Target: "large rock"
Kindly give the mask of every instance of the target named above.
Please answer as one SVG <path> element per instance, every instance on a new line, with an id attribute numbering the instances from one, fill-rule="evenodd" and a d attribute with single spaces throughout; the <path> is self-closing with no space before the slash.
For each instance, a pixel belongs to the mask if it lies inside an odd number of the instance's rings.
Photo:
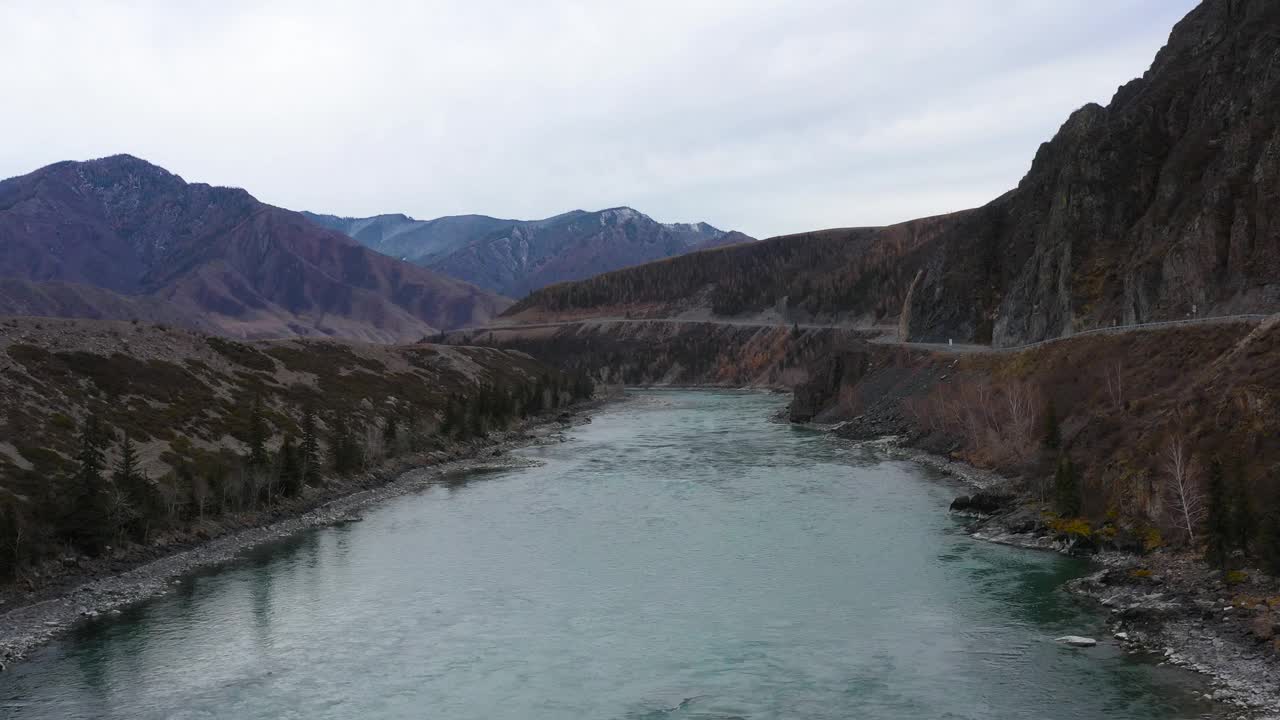
<path id="1" fill-rule="evenodd" d="M 813 421 L 836 400 L 842 386 L 852 386 L 866 374 L 869 364 L 869 353 L 862 351 L 850 351 L 826 356 L 813 367 L 808 381 L 795 387 L 789 413 L 790 422 L 800 423 Z"/>
<path id="2" fill-rule="evenodd" d="M 984 516 L 994 515 L 1009 506 L 1015 498 L 1011 495 L 992 492 L 981 491 L 975 494 L 957 497 L 950 505 L 950 512 L 961 514 Z"/>
<path id="3" fill-rule="evenodd" d="M 1067 635 L 1056 639 L 1057 642 L 1075 647 L 1093 647 L 1097 645 L 1096 639 L 1081 636 Z"/>

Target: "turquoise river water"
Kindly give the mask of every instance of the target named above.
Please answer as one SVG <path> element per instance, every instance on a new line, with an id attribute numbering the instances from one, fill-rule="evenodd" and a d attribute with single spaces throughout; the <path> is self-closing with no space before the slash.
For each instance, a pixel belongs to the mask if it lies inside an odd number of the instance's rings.
<path id="1" fill-rule="evenodd" d="M 174 591 L 109 620 L 92 623 L 0 677 L 0 716 L 18 718 L 284 718 L 601 719 L 856 718 L 861 719 L 1188 718 L 1213 710 L 1194 700 L 1189 678 L 1124 655 L 1109 645 L 1078 651 L 1052 641 L 1063 633 L 1106 637 L 1100 614 L 1062 594 L 1058 585 L 1086 569 L 1073 559 L 977 542 L 945 510 L 958 488 L 928 471 L 817 432 L 769 421 L 784 400 L 767 394 L 700 391 L 649 391 L 600 412 L 590 424 L 572 429 L 566 443 L 520 451 L 540 466 L 464 478 L 382 504 L 357 523 L 312 532 L 252 553 L 242 561 L 183 581 Z"/>

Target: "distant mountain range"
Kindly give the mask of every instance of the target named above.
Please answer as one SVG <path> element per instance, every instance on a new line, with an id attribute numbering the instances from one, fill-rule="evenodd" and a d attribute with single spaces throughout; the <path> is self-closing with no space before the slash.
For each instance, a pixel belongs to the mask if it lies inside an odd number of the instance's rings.
<path id="1" fill-rule="evenodd" d="M 243 337 L 329 336 L 387 342 L 415 340 L 439 330 L 484 322 L 511 304 L 506 298 L 438 273 L 370 251 L 342 233 L 316 225 L 301 214 L 261 203 L 244 190 L 189 183 L 164 169 L 126 154 L 85 162 L 61 162 L 0 183 L 0 314 L 132 319 L 171 323 Z"/>
<path id="2" fill-rule="evenodd" d="M 739 232 L 721 230 L 705 223 L 661 223 L 631 208 L 621 207 L 594 212 L 577 210 L 541 220 L 523 221 L 476 215 L 449 216 L 431 220 L 418 220 L 399 214 L 349 218 L 305 212 L 305 216 L 320 225 L 343 232 L 373 250 L 438 271 L 509 297 L 521 297 L 532 291 L 559 282 L 586 278 L 600 273 L 697 251 L 755 240 Z"/>

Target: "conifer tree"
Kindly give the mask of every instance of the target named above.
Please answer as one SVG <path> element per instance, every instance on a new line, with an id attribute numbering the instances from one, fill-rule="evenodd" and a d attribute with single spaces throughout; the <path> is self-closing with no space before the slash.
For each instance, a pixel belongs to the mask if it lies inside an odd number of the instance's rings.
<path id="1" fill-rule="evenodd" d="M 340 475 L 347 475 L 356 470 L 360 464 L 359 449 L 344 418 L 341 414 L 334 414 L 332 425 L 332 435 L 330 444 L 332 465 L 335 472 Z"/>
<path id="2" fill-rule="evenodd" d="M 396 446 L 398 435 L 398 422 L 396 416 L 392 413 L 388 413 L 384 420 L 382 429 L 384 453 L 388 457 L 392 457 L 397 453 Z"/>
<path id="3" fill-rule="evenodd" d="M 158 490 L 141 470 L 136 448 L 129 433 L 126 429 L 121 440 L 120 455 L 113 468 L 112 479 L 114 490 L 111 494 L 111 510 L 113 530 L 116 534 L 130 529 L 137 539 L 143 541 L 149 536 L 152 524 L 164 514 L 163 504 Z"/>
<path id="4" fill-rule="evenodd" d="M 127 491 L 133 488 L 141 478 L 141 474 L 135 446 L 131 439 L 130 433 L 126 430 L 123 434 L 121 445 L 120 455 L 113 470 L 113 480 L 118 487 Z"/>
<path id="5" fill-rule="evenodd" d="M 1226 569 L 1233 532 L 1230 524 L 1232 512 L 1229 503 L 1224 470 L 1221 461 L 1215 458 L 1210 464 L 1207 492 L 1207 515 L 1205 523 L 1205 535 L 1206 539 L 1205 558 L 1210 565 L 1221 570 Z"/>
<path id="6" fill-rule="evenodd" d="M 1259 556 L 1268 572 L 1274 576 L 1280 577 L 1280 509 L 1272 509 L 1264 515 L 1259 540 Z"/>
<path id="7" fill-rule="evenodd" d="M 1047 404 L 1045 418 L 1045 429 L 1044 442 L 1045 446 L 1051 450 L 1057 451 L 1061 446 L 1061 432 L 1054 402 L 1051 398 Z"/>
<path id="8" fill-rule="evenodd" d="M 1243 469 L 1237 461 L 1233 474 L 1233 481 L 1230 486 L 1230 502 L 1232 514 L 1230 523 L 1232 536 L 1229 541 L 1232 547 L 1248 554 L 1252 543 L 1258 531 L 1258 522 Z"/>
<path id="9" fill-rule="evenodd" d="M 444 409 L 440 428 L 440 432 L 447 437 L 451 437 L 460 434 L 463 430 L 463 426 L 465 422 L 461 405 L 455 395 L 451 395 L 448 400 Z"/>
<path id="10" fill-rule="evenodd" d="M 1270 503 L 1261 517 L 1258 547 L 1258 554 L 1268 572 L 1274 576 L 1280 577 L 1280 472 L 1273 471 L 1270 495 Z"/>
<path id="11" fill-rule="evenodd" d="M 410 404 L 405 409 L 404 425 L 403 432 L 406 439 L 408 448 L 410 452 L 416 452 L 421 450 L 421 429 L 419 416 L 417 406 Z"/>
<path id="12" fill-rule="evenodd" d="M 485 419 L 478 398 L 474 398 L 470 403 L 466 417 L 466 427 L 468 436 L 473 437 L 483 437 L 486 433 Z"/>
<path id="13" fill-rule="evenodd" d="M 269 457 L 265 446 L 268 432 L 259 396 L 255 396 L 250 412 L 249 423 L 248 452 L 247 463 L 251 468 L 258 469 L 266 468 L 269 463 Z"/>
<path id="14" fill-rule="evenodd" d="M 304 414 L 302 426 L 302 437 L 299 452 L 299 460 L 302 482 L 306 485 L 318 485 L 320 471 L 323 463 L 320 451 L 314 407 L 308 405 Z"/>
<path id="15" fill-rule="evenodd" d="M 278 452 L 277 465 L 279 469 L 279 478 L 282 493 L 287 497 L 295 497 L 301 493 L 304 482 L 304 475 L 299 456 L 299 452 L 291 435 L 286 435 Z"/>
<path id="16" fill-rule="evenodd" d="M 91 552 L 95 552 L 108 542 L 112 533 L 110 525 L 108 488 L 103 473 L 105 465 L 104 448 L 106 435 L 96 413 L 91 412 L 86 418 L 81 428 L 78 440 L 77 465 L 71 479 L 75 499 L 68 521 L 68 533 L 78 545 Z"/>
<path id="17" fill-rule="evenodd" d="M 1054 484 L 1055 503 L 1060 514 L 1066 517 L 1074 517 L 1079 516 L 1081 509 L 1081 498 L 1077 471 L 1065 452 L 1060 458 L 1055 475 Z"/>

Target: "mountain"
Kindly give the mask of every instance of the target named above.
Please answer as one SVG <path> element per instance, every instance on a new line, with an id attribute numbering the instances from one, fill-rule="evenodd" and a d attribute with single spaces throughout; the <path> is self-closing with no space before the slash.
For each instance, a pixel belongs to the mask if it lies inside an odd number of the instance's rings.
<path id="1" fill-rule="evenodd" d="M 0 314 L 36 314 L 167 321 L 230 335 L 250 337 L 331 336 L 384 342 L 418 339 L 437 330 L 484 322 L 509 304 L 509 300 L 431 271 L 372 252 L 341 233 L 317 226 L 300 214 L 261 203 L 244 190 L 189 183 L 177 175 L 132 156 L 120 155 L 86 162 L 61 162 L 0 183 Z"/>
<path id="2" fill-rule="evenodd" d="M 303 211 L 303 215 L 317 224 L 344 233 L 367 247 L 380 253 L 426 266 L 477 239 L 512 226 L 519 221 L 499 219 L 481 215 L 446 216 L 432 220 L 417 220 L 402 214 L 387 214 L 364 218 L 353 218 L 319 214 Z"/>
<path id="3" fill-rule="evenodd" d="M 350 218 L 304 213 L 313 222 L 343 232 L 373 250 L 427 267 L 513 298 L 547 285 L 589 277 L 602 272 L 705 249 L 754 240 L 736 231 L 725 232 L 705 223 L 659 223 L 632 208 L 621 207 L 595 212 L 577 210 L 542 220 L 524 221 L 499 219 L 480 215 L 449 216 L 423 222 L 404 215 L 382 215 L 366 218 Z"/>
<path id="4" fill-rule="evenodd" d="M 719 315 L 777 310 L 786 319 L 821 318 L 900 326 L 904 338 L 923 341 L 956 340 L 1010 346 L 1106 326 L 1203 316 L 1280 310 L 1280 77 L 1280 5 L 1270 0 L 1206 0 L 1180 22 L 1146 74 L 1120 88 L 1107 107 L 1090 104 L 1073 113 L 1053 139 L 1041 146 L 1026 176 L 1014 189 L 981 208 L 879 229 L 834 230 L 780 238 L 627 270 L 533 294 L 509 311 L 517 317 L 544 318 L 549 314 L 607 312 L 636 303 L 659 303 L 661 309 L 709 303 Z"/>

